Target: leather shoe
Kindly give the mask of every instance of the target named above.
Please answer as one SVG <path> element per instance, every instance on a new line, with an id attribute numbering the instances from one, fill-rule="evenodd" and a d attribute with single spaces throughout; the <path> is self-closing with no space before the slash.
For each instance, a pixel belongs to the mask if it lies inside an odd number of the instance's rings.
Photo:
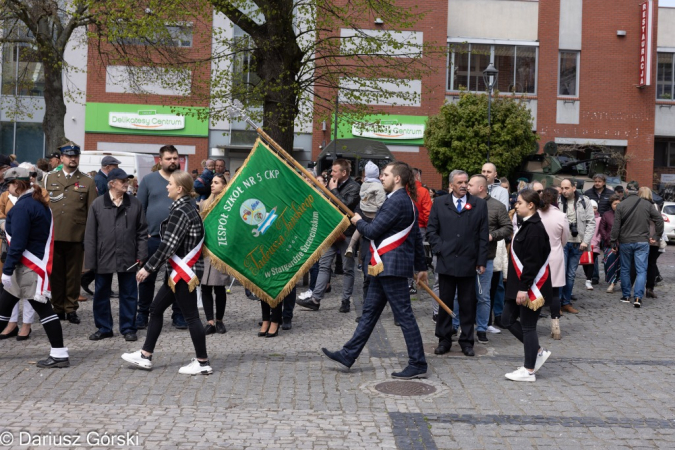
<path id="1" fill-rule="evenodd" d="M 140 330 L 146 329 L 148 324 L 148 320 L 145 316 L 138 314 L 136 320 L 136 327 L 139 331 Z"/>
<path id="2" fill-rule="evenodd" d="M 476 356 L 472 347 L 466 347 L 462 349 L 462 351 L 465 356 L 469 356 L 471 357 Z"/>
<path id="3" fill-rule="evenodd" d="M 291 330 L 292 328 L 292 319 L 283 319 L 282 326 L 281 325 L 282 330 Z"/>
<path id="4" fill-rule="evenodd" d="M 407 366 L 403 371 L 399 372 L 394 372 L 391 374 L 392 378 L 399 379 L 406 379 L 427 378 L 428 374 L 426 369 L 421 369 L 415 368 L 411 366 Z"/>
<path id="5" fill-rule="evenodd" d="M 89 336 L 89 340 L 96 341 L 101 340 L 107 338 L 111 338 L 114 336 L 112 331 L 110 332 L 106 332 L 96 331 L 96 332 L 92 334 Z"/>
<path id="6" fill-rule="evenodd" d="M 216 333 L 221 334 L 225 334 L 227 330 L 223 322 L 221 321 L 216 321 L 216 326 L 215 324 L 216 329 Z"/>
<path id="7" fill-rule="evenodd" d="M 451 346 L 449 345 L 443 344 L 439 344 L 434 350 L 434 354 L 438 355 L 442 355 L 447 353 L 450 352 Z"/>
<path id="8" fill-rule="evenodd" d="M 24 341 L 29 339 L 32 332 L 32 329 L 29 329 L 29 331 L 28 335 L 17 335 L 16 340 L 19 341 Z"/>
<path id="9" fill-rule="evenodd" d="M 311 298 L 306 300 L 301 300 L 299 298 L 296 302 L 296 304 L 303 307 L 314 311 L 318 311 L 320 307 L 320 303 L 315 303 Z"/>
<path id="10" fill-rule="evenodd" d="M 351 366 L 343 356 L 340 352 L 332 352 L 326 349 L 327 348 L 322 348 L 322 352 L 333 362 L 343 369 L 349 369 Z"/>
<path id="11" fill-rule="evenodd" d="M 119 296 L 120 295 L 116 292 L 112 290 L 110 292 L 110 297 L 113 298 L 118 298 Z"/>
<path id="12" fill-rule="evenodd" d="M 76 312 L 71 312 L 66 314 L 66 317 L 69 322 L 75 324 L 79 324 L 82 322 L 81 321 Z"/>
<path id="13" fill-rule="evenodd" d="M 207 324 L 204 329 L 205 333 L 205 335 L 215 334 L 216 332 L 216 327 L 213 325 L 207 323 Z"/>
<path id="14" fill-rule="evenodd" d="M 69 358 L 57 358 L 50 356 L 47 359 L 38 361 L 36 365 L 40 368 L 63 368 L 70 367 Z"/>
<path id="15" fill-rule="evenodd" d="M 566 312 L 573 314 L 578 314 L 579 312 L 578 310 L 574 308 L 571 304 L 569 304 L 561 306 L 561 311 Z"/>
<path id="16" fill-rule="evenodd" d="M 12 331 L 7 334 L 0 334 L 0 340 L 2 340 L 9 339 L 9 338 L 17 336 L 19 331 L 19 327 L 17 325 Z"/>
<path id="17" fill-rule="evenodd" d="M 349 300 L 344 301 L 344 299 L 341 304 L 341 306 L 339 310 L 340 313 L 346 313 L 350 312 L 350 304 Z"/>
<path id="18" fill-rule="evenodd" d="M 125 341 L 130 342 L 137 341 L 138 339 L 137 334 L 133 332 L 128 332 L 130 333 L 126 333 L 124 336 Z"/>
<path id="19" fill-rule="evenodd" d="M 177 329 L 182 330 L 188 329 L 188 327 L 187 323 L 183 317 L 182 316 L 178 316 L 174 318 L 172 322 L 172 326 Z"/>

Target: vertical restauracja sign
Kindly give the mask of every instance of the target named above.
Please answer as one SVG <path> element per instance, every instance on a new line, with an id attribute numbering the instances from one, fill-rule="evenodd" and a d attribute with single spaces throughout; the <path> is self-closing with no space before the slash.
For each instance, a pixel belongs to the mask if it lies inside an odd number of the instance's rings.
<path id="1" fill-rule="evenodd" d="M 652 51 L 653 8 L 653 0 L 648 0 L 640 5 L 640 46 L 639 69 L 639 80 L 638 87 L 642 87 L 651 85 Z"/>

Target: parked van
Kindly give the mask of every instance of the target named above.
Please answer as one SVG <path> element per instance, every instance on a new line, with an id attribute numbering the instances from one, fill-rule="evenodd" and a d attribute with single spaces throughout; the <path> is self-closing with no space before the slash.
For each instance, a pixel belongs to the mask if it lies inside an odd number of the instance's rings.
<path id="1" fill-rule="evenodd" d="M 127 152 L 95 151 L 82 151 L 80 159 L 79 170 L 86 173 L 92 171 L 98 172 L 101 168 L 101 161 L 104 156 L 113 156 L 121 162 L 119 167 L 124 170 L 127 174 L 134 176 L 138 182 L 146 175 L 150 173 L 152 168 L 156 164 L 155 155 L 150 154 Z"/>

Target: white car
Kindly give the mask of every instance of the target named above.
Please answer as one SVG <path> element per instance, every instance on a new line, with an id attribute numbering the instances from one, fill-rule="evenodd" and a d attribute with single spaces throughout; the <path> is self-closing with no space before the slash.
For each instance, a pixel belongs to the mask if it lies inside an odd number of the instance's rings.
<path id="1" fill-rule="evenodd" d="M 664 220 L 664 227 L 665 233 L 671 243 L 675 241 L 675 202 L 664 202 L 661 213 Z"/>

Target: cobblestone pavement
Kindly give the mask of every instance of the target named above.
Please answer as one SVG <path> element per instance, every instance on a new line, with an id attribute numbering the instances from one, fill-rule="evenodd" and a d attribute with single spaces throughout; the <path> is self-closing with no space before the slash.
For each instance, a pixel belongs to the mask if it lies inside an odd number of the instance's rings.
<path id="1" fill-rule="evenodd" d="M 153 361 L 156 366 L 150 373 L 130 367 L 120 359 L 121 353 L 139 349 L 146 332 L 139 332 L 140 342 L 126 343 L 116 329 L 114 338 L 96 342 L 86 339 L 94 330 L 91 301 L 80 304 L 81 325 L 62 322 L 73 365 L 67 369 L 36 369 L 35 362 L 47 355 L 49 345 L 39 323 L 28 341 L 0 340 L 0 388 L 4 398 L 0 406 L 0 446 L 15 448 L 64 448 L 64 440 L 98 448 L 133 446 L 152 449 L 187 448 L 291 448 L 298 449 L 351 448 L 447 449 L 464 448 L 675 448 L 675 343 L 672 337 L 675 246 L 658 260 L 665 281 L 657 286 L 658 300 L 646 299 L 642 310 L 619 302 L 620 293 L 607 294 L 605 282 L 586 292 L 580 268 L 576 291 L 578 315 L 565 314 L 561 321 L 563 340 L 552 341 L 548 318 L 539 322 L 540 343 L 552 351 L 552 356 L 538 374 L 536 383 L 513 383 L 503 376 L 522 364 L 522 346 L 506 331 L 489 337 L 485 355 L 476 357 L 428 355 L 430 379 L 423 381 L 437 388 L 435 393 L 418 397 L 381 394 L 373 386 L 390 378 L 389 373 L 405 366 L 407 359 L 402 333 L 395 325 L 388 307 L 365 350 L 350 372 L 335 369 L 320 352 L 321 346 L 336 349 L 353 335 L 360 297 L 348 315 L 338 313 L 342 277 L 336 275 L 332 294 L 327 295 L 319 312 L 296 308 L 292 331 L 281 331 L 276 339 L 257 338 L 260 305 L 245 298 L 242 286 L 233 287 L 226 309 L 227 334 L 206 336 L 214 375 L 193 377 L 179 375 L 177 370 L 195 356 L 188 333 L 170 327 L 169 309 Z M 428 349 L 435 345 L 430 298 L 419 293 L 412 303 Z"/>

